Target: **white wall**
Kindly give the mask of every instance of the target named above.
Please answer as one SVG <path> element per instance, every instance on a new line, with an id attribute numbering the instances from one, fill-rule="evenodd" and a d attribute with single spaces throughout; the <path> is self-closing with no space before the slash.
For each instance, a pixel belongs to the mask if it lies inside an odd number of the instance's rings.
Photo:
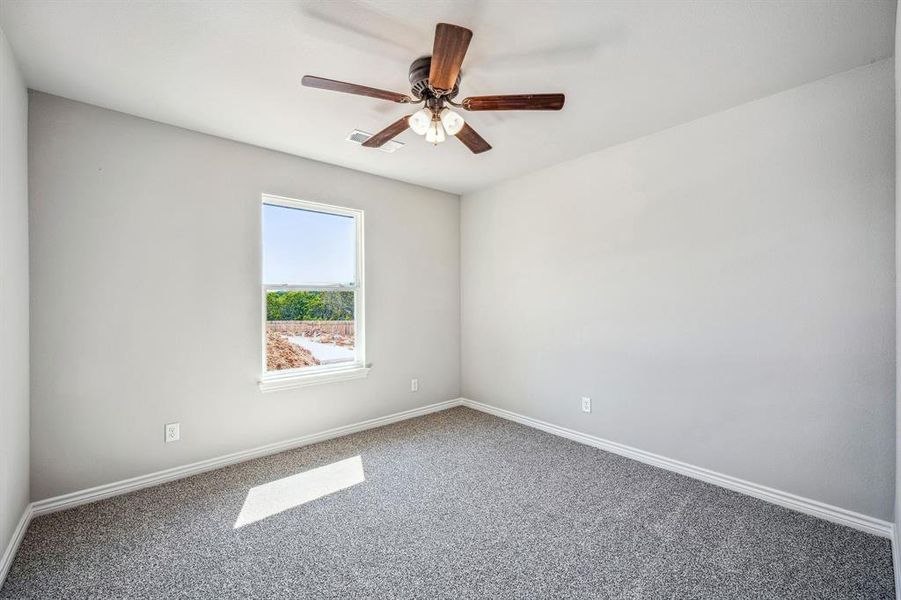
<path id="1" fill-rule="evenodd" d="M 29 499 L 29 373 L 28 240 L 27 145 L 27 92 L 4 34 L 0 30 L 0 555 L 6 547 Z"/>
<path id="2" fill-rule="evenodd" d="M 892 63 L 884 60 L 581 158 L 464 197 L 462 203 L 462 391 L 466 397 L 689 463 L 887 520 L 892 518 L 894 454 L 894 167 Z M 578 409 L 581 395 L 593 397 L 593 412 L 587 416 Z"/>
<path id="3" fill-rule="evenodd" d="M 38 93 L 32 93 L 30 124 L 32 367 L 32 495 L 35 500 L 409 409 L 459 396 L 459 197 L 225 140 Z M 367 358 L 373 366 L 368 379 L 265 394 L 257 389 L 260 365 L 260 196 L 262 192 L 365 209 Z M 163 424 L 180 420 L 182 442 L 163 444 Z M 410 377 L 420 378 L 420 392 L 410 393 Z"/>

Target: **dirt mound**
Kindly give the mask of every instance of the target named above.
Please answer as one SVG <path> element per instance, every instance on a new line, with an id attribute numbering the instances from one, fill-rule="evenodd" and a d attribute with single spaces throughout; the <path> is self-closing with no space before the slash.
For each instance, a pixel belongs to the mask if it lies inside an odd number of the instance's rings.
<path id="1" fill-rule="evenodd" d="M 319 365 L 320 363 L 309 350 L 289 342 L 282 334 L 269 331 L 267 335 L 267 370 L 272 371 Z"/>
<path id="2" fill-rule="evenodd" d="M 333 344 L 344 347 L 352 348 L 354 344 L 354 340 L 353 336 L 346 336 L 338 334 L 322 333 L 320 334 L 316 334 L 311 339 L 314 341 L 326 344 Z"/>

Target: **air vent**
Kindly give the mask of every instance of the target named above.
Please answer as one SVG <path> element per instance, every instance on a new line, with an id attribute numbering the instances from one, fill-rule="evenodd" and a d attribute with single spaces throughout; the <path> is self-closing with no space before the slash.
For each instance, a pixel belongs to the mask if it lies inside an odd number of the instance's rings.
<path id="1" fill-rule="evenodd" d="M 349 135 L 346 140 L 357 144 L 361 144 L 370 138 L 374 134 L 355 129 Z M 378 149 L 384 152 L 392 153 L 404 146 L 404 143 L 394 140 L 389 140 Z"/>
<path id="2" fill-rule="evenodd" d="M 357 144 L 361 144 L 370 138 L 372 134 L 354 129 L 346 139 L 352 142 Z"/>

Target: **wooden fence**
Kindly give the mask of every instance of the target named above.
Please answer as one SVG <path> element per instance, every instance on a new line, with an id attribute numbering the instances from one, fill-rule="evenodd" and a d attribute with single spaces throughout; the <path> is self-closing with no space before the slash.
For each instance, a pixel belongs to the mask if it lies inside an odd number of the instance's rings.
<path id="1" fill-rule="evenodd" d="M 323 334 L 336 334 L 344 336 L 354 336 L 354 321 L 348 321 L 344 320 L 338 321 L 301 321 L 267 321 L 267 330 L 270 331 L 283 333 L 289 335 L 302 335 L 311 337 Z"/>

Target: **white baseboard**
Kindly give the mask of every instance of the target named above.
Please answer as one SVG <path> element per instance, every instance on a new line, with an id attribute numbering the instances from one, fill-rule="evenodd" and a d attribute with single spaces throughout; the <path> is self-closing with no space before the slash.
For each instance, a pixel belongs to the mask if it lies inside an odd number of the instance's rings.
<path id="1" fill-rule="evenodd" d="M 23 513 L 0 559 L 0 589 L 2 587 L 17 551 L 24 537 L 25 533 L 32 518 L 32 504 L 28 504 L 23 511 Z"/>
<path id="2" fill-rule="evenodd" d="M 863 531 L 892 539 L 893 544 L 896 578 L 901 572 L 899 565 L 899 532 L 895 532 L 891 523 L 827 504 L 770 488 L 604 439 L 579 432 L 465 398 L 458 398 L 438 403 L 239 452 L 38 501 L 27 506 L 0 562 L 0 587 L 3 582 L 31 519 L 38 516 L 119 495 L 260 457 L 447 409 L 461 405 L 535 428 L 556 435 L 761 499 L 791 509 Z M 901 583 L 898 584 L 899 600 L 901 600 Z"/>
<path id="3" fill-rule="evenodd" d="M 312 434 L 275 443 L 145 475 L 140 476 L 34 502 L 32 506 L 32 516 L 38 516 L 119 495 L 238 463 L 338 437 L 447 409 L 462 404 L 461 398 L 450 400 Z"/>
<path id="4" fill-rule="evenodd" d="M 896 595 L 896 600 L 901 600 L 901 529 L 896 524 L 892 524 L 892 548 Z"/>
<path id="5" fill-rule="evenodd" d="M 821 502 L 740 479 L 594 436 L 582 433 L 486 404 L 463 398 L 462 405 L 487 413 L 645 463 L 710 483 L 803 513 L 883 537 L 892 538 L 893 528 L 892 523 Z"/>

